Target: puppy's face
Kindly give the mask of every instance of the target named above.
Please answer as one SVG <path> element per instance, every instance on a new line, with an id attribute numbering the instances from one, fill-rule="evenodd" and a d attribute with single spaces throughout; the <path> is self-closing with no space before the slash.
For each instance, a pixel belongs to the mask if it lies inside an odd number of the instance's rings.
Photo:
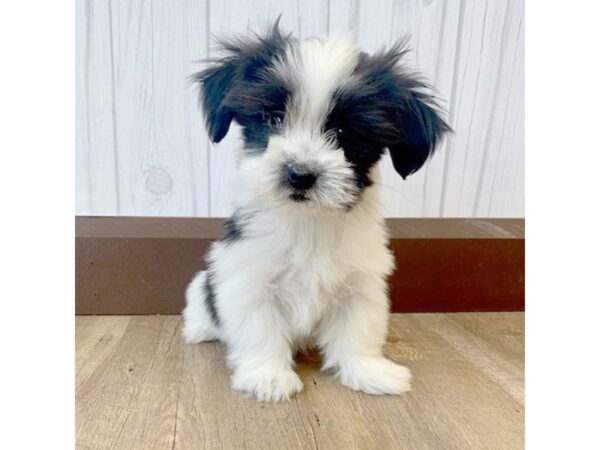
<path id="1" fill-rule="evenodd" d="M 210 138 L 217 143 L 225 136 L 233 119 L 242 127 L 245 145 L 240 166 L 240 176 L 246 189 L 270 205 L 310 211 L 335 210 L 348 211 L 360 201 L 363 191 L 373 183 L 369 174 L 387 147 L 398 173 L 404 178 L 419 169 L 433 151 L 438 140 L 448 127 L 438 114 L 432 98 L 425 93 L 426 87 L 418 78 L 405 72 L 398 64 L 405 51 L 400 43 L 388 51 L 370 56 L 362 52 L 348 40 L 341 38 L 330 40 L 313 39 L 302 41 L 281 34 L 276 26 L 268 35 L 250 40 L 223 43 L 227 55 L 213 66 L 195 76 L 201 87 L 201 97 Z"/>

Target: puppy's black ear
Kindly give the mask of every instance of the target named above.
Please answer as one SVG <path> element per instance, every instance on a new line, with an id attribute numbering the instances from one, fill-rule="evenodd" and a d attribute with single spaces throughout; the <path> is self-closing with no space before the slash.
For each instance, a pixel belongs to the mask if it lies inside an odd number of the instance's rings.
<path id="1" fill-rule="evenodd" d="M 370 73 L 368 78 L 370 85 L 378 91 L 384 115 L 388 118 L 387 130 L 382 138 L 390 153 L 395 170 L 404 178 L 420 169 L 436 147 L 443 134 L 451 130 L 441 116 L 434 97 L 429 93 L 431 89 L 418 75 L 408 72 L 401 66 L 400 61 L 407 52 L 406 40 L 402 40 L 387 51 L 363 58 L 365 69 Z"/>
<path id="2" fill-rule="evenodd" d="M 232 88 L 240 60 L 236 58 L 228 58 L 221 61 L 214 66 L 207 69 L 194 75 L 192 80 L 200 84 L 200 99 L 204 113 L 205 120 L 210 139 L 215 143 L 219 142 L 224 138 L 228 131 L 233 117 L 233 113 L 224 103 L 225 98 Z"/>
<path id="3" fill-rule="evenodd" d="M 438 142 L 445 132 L 450 132 L 450 128 L 440 116 L 435 105 L 428 95 L 418 92 L 414 92 L 402 102 L 395 118 L 399 134 L 399 140 L 390 144 L 388 148 L 395 170 L 401 175 L 403 179 L 419 170 L 434 151 Z"/>
<path id="4" fill-rule="evenodd" d="M 236 113 L 239 107 L 250 100 L 262 100 L 253 98 L 249 93 L 257 83 L 264 82 L 264 74 L 274 58 L 282 56 L 287 44 L 291 38 L 290 35 L 283 36 L 279 28 L 280 16 L 268 31 L 262 35 L 255 34 L 246 38 L 235 37 L 228 40 L 220 41 L 220 48 L 226 54 L 223 58 L 212 61 L 214 65 L 192 76 L 192 82 L 197 82 L 200 86 L 200 99 L 204 112 L 206 124 L 211 140 L 216 143 L 220 142 L 228 132 L 231 123 L 236 117 Z"/>

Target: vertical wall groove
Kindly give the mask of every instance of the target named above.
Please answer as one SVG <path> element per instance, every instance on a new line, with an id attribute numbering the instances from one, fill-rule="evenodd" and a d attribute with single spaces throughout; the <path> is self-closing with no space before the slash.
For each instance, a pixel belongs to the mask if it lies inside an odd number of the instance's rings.
<path id="1" fill-rule="evenodd" d="M 499 93 L 502 80 L 502 73 L 508 68 L 501 64 L 506 50 L 506 43 L 507 32 L 509 25 L 508 16 L 510 11 L 507 5 L 502 26 L 501 39 L 502 43 L 498 60 L 498 69 L 499 73 L 496 79 L 491 111 L 491 117 L 497 117 L 500 104 L 498 100 Z M 483 155 L 478 175 L 477 183 L 477 187 L 473 204 L 472 214 L 476 217 L 480 202 L 481 193 L 483 186 L 483 174 L 487 168 L 489 157 L 491 141 L 492 131 L 494 123 L 491 119 L 487 127 L 484 141 L 484 145 L 482 149 Z M 504 126 L 506 119 L 506 110 L 504 115 L 500 116 Z M 506 102 L 506 108 L 508 108 L 508 102 Z M 511 74 L 514 71 L 510 70 Z"/>
<path id="2" fill-rule="evenodd" d="M 116 109 L 115 76 L 114 53 L 113 25 L 112 6 L 112 0 L 109 0 L 108 4 L 109 22 L 110 51 L 111 77 L 112 107 L 113 133 L 113 153 L 115 177 L 115 207 L 117 214 L 121 214 L 120 199 L 119 165 L 118 162 L 118 139 Z"/>
<path id="3" fill-rule="evenodd" d="M 86 38 L 85 47 L 85 53 L 84 98 L 76 100 L 85 103 L 86 138 L 86 150 L 87 158 L 86 162 L 87 170 L 87 183 L 88 191 L 87 195 L 89 204 L 89 212 L 94 215 L 94 204 L 92 192 L 92 179 L 91 175 L 93 168 L 91 163 L 92 159 L 90 154 L 91 148 L 91 122 L 90 118 L 91 96 L 90 81 L 91 73 L 91 32 L 93 23 L 92 0 L 87 0 L 85 3 L 86 20 L 85 25 L 85 34 Z M 80 148 L 77 148 L 76 151 L 84 151 Z M 81 174 L 76 175 L 81 176 Z"/>
<path id="4" fill-rule="evenodd" d="M 429 165 L 426 165 L 425 170 L 424 180 L 422 188 L 422 194 L 423 202 L 421 208 L 421 217 L 425 217 L 428 208 L 431 195 L 428 195 L 430 185 L 428 181 L 430 173 Z M 444 37 L 446 36 L 446 21 L 444 20 L 442 24 L 442 32 L 440 32 L 437 43 L 437 48 L 441 50 Z M 432 81 L 434 88 L 437 84 L 441 77 L 441 73 L 440 72 L 441 66 L 440 62 L 441 58 L 437 58 L 437 61 L 434 80 Z M 448 0 L 444 0 L 443 7 L 443 16 L 448 17 Z M 448 99 L 441 99 L 445 102 L 440 104 L 445 109 L 449 103 L 448 104 Z M 449 115 L 444 118 L 450 121 Z M 439 94 L 436 89 L 435 95 Z M 444 149 L 441 147 L 438 152 Z M 459 17 L 459 24 L 460 22 L 460 15 Z"/>
<path id="5" fill-rule="evenodd" d="M 330 28 L 331 20 L 331 0 L 327 0 L 327 35 L 329 36 L 331 32 L 331 26 Z"/>
<path id="6" fill-rule="evenodd" d="M 456 110 L 458 83 L 458 75 L 461 58 L 461 44 L 463 36 L 465 8 L 465 2 L 468 0 L 460 0 L 460 7 L 458 28 L 456 40 L 453 76 L 451 96 L 450 98 L 448 119 L 451 126 L 454 126 L 456 115 Z M 446 155 L 445 153 L 441 196 L 440 200 L 439 217 L 445 217 L 445 207 L 448 184 L 448 172 L 454 148 L 454 133 L 447 135 Z"/>
<path id="7" fill-rule="evenodd" d="M 211 154 L 212 148 L 211 141 L 210 137 L 207 137 L 206 142 L 207 168 L 207 176 L 208 208 L 208 213 L 209 217 L 213 217 L 212 208 L 212 185 Z M 206 16 L 207 20 L 206 35 L 206 50 L 207 60 L 211 58 L 210 47 L 211 37 L 210 4 L 210 0 L 206 0 Z M 204 114 L 204 111 L 201 112 Z"/>

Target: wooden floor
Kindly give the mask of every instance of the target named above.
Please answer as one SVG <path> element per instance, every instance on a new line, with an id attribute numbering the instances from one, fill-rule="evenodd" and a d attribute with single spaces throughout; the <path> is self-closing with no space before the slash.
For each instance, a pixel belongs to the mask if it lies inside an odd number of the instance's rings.
<path id="1" fill-rule="evenodd" d="M 77 448 L 160 449 L 238 449 L 242 448 L 297 449 L 515 449 L 523 448 L 524 422 L 524 326 L 522 313 L 467 313 L 463 314 L 394 314 L 385 353 L 392 359 L 410 367 L 413 374 L 413 391 L 400 397 L 377 397 L 351 391 L 321 374 L 317 361 L 299 360 L 297 368 L 305 389 L 289 403 L 263 404 L 230 389 L 222 344 L 183 345 L 180 337 L 181 319 L 176 316 L 81 316 L 76 318 L 76 430 Z"/>

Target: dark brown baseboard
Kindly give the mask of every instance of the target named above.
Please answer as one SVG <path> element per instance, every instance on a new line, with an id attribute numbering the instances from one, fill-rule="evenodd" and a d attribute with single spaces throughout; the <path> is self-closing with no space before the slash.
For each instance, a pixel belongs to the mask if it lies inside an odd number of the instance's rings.
<path id="1" fill-rule="evenodd" d="M 397 312 L 515 311 L 524 310 L 524 219 L 388 219 L 392 248 L 396 257 L 396 270 L 390 280 L 392 311 Z M 194 273 L 204 267 L 203 256 L 211 241 L 220 236 L 223 219 L 118 217 L 76 217 L 76 314 L 179 314 L 184 304 L 184 291 Z"/>

